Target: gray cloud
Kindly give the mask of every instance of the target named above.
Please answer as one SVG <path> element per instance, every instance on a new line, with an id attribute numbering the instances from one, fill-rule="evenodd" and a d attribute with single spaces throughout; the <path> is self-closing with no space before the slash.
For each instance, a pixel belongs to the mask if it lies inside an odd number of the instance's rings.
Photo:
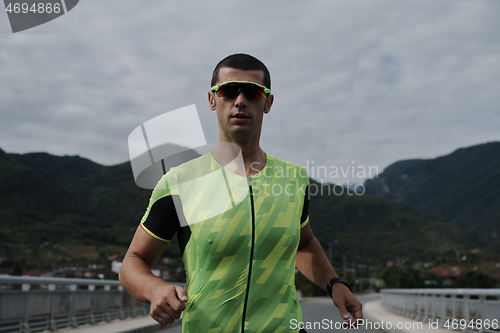
<path id="1" fill-rule="evenodd" d="M 0 148 L 12 152 L 45 151 L 56 154 L 78 154 L 105 164 L 119 163 L 128 159 L 127 135 L 140 124 L 162 113 L 192 104 L 197 104 L 208 141 L 217 141 L 216 115 L 208 110 L 206 98 L 211 72 L 216 63 L 226 55 L 237 52 L 247 52 L 260 58 L 270 67 L 276 100 L 271 112 L 265 119 L 262 144 L 267 153 L 305 165 L 309 160 L 324 166 L 375 165 L 381 169 L 398 159 L 420 157 L 429 158 L 448 153 L 459 147 L 500 139 L 499 80 L 500 65 L 499 2 L 490 0 L 432 1 L 290 1 L 284 2 L 252 1 L 189 1 L 172 3 L 163 1 L 108 1 L 86 0 L 60 18 L 24 33 L 10 34 L 6 15 L 0 15 L 0 118 Z M 332 179 L 340 183 L 346 179 Z"/>

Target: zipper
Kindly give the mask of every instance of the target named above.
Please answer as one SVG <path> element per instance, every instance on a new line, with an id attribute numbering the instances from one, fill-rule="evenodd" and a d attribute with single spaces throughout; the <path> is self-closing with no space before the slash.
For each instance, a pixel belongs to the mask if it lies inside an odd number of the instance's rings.
<path id="1" fill-rule="evenodd" d="M 252 218 L 252 231 L 251 236 L 252 234 L 251 248 L 249 264 L 249 269 L 248 274 L 247 285 L 244 303 L 241 332 L 244 332 L 247 307 L 249 295 L 249 291 L 250 287 L 251 277 L 253 262 L 254 249 L 255 241 L 255 218 L 254 203 L 252 185 L 251 177 L 247 177 L 250 195 L 251 212 Z"/>

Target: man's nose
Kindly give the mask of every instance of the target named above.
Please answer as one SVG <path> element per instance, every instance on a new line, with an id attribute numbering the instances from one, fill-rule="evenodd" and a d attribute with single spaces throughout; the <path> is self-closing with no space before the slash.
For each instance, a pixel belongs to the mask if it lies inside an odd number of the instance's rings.
<path id="1" fill-rule="evenodd" d="M 244 91 L 240 89 L 234 103 L 235 107 L 239 107 L 246 106 L 247 104 L 247 100 L 243 92 Z"/>

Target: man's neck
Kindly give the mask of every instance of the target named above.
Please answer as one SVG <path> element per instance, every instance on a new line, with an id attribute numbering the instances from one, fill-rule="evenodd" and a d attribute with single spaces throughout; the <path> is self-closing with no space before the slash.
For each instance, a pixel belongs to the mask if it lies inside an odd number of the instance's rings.
<path id="1" fill-rule="evenodd" d="M 247 177 L 255 175 L 263 169 L 266 163 L 266 155 L 259 145 L 255 147 L 249 148 L 240 147 L 242 154 L 246 172 Z"/>
<path id="2" fill-rule="evenodd" d="M 227 169 L 239 175 L 248 177 L 256 174 L 264 168 L 266 163 L 266 155 L 259 145 L 242 145 L 235 143 L 223 142 L 219 142 L 218 146 L 212 151 L 212 154 L 217 161 Z"/>

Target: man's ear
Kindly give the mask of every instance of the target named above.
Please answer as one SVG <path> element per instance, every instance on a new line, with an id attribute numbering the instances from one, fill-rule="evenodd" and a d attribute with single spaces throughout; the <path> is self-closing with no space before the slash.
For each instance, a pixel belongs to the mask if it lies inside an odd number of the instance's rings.
<path id="1" fill-rule="evenodd" d="M 216 106 L 215 97 L 212 91 L 209 91 L 208 94 L 208 101 L 210 108 L 210 110 L 214 111 L 216 110 Z"/>
<path id="2" fill-rule="evenodd" d="M 264 113 L 267 114 L 269 113 L 274 100 L 274 94 L 273 96 L 272 94 L 267 97 L 264 107 Z"/>

